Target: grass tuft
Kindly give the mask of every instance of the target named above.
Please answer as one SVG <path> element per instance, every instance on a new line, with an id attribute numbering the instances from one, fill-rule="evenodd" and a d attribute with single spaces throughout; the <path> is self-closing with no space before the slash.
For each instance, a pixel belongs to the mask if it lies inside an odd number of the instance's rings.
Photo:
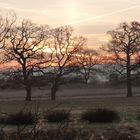
<path id="1" fill-rule="evenodd" d="M 112 122 L 119 119 L 119 115 L 117 111 L 109 109 L 102 108 L 98 108 L 94 110 L 88 110 L 83 113 L 81 117 L 82 120 L 85 120 L 89 122 L 90 123 L 98 122 L 99 123 L 103 123 Z"/>
<path id="2" fill-rule="evenodd" d="M 8 115 L 7 117 L 1 117 L 0 119 L 0 123 L 8 124 L 13 125 L 21 125 L 25 124 L 26 125 L 33 124 L 35 122 L 35 118 L 33 114 L 30 112 L 24 113 L 26 112 L 19 112 L 17 113 Z"/>
<path id="3" fill-rule="evenodd" d="M 52 110 L 54 111 L 47 112 L 45 113 L 44 118 L 49 122 L 58 123 L 66 121 L 69 121 L 70 117 L 70 112 L 69 111 L 61 110 Z"/>

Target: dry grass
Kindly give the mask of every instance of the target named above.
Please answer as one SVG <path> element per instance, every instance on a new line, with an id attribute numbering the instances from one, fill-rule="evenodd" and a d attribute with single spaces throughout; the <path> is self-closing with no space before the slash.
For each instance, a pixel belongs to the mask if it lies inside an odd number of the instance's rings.
<path id="1" fill-rule="evenodd" d="M 108 98 L 82 98 L 64 99 L 59 99 L 55 101 L 45 100 L 36 100 L 29 102 L 17 100 L 14 100 L 0 101 L 0 111 L 8 113 L 20 111 L 26 107 L 26 110 L 28 107 L 28 110 L 32 110 L 32 111 L 38 108 L 39 106 L 40 111 L 45 111 L 45 110 L 57 108 L 58 109 L 69 109 L 71 108 L 74 113 L 79 113 L 87 109 L 92 109 L 100 107 L 113 108 L 120 112 L 124 119 L 133 120 L 135 115 L 140 113 L 140 107 L 139 109 L 140 103 L 140 97 L 134 97 L 130 98 L 122 97 L 110 97 L 112 98 L 106 97 Z"/>
<path id="2" fill-rule="evenodd" d="M 109 140 L 107 139 L 109 135 L 117 135 L 118 137 L 122 137 L 123 140 L 128 136 L 140 137 L 140 121 L 136 119 L 138 114 L 140 113 L 140 107 L 139 109 L 140 103 L 140 97 L 134 97 L 130 98 L 122 97 L 111 97 L 95 98 L 91 97 L 93 98 L 76 98 L 70 99 L 66 98 L 55 100 L 57 101 L 43 100 L 36 100 L 29 102 L 22 101 L 18 100 L 13 100 L 1 101 L 0 104 L 0 111 L 8 113 L 17 112 L 21 110 L 31 110 L 34 112 L 36 111 L 43 112 L 47 110 L 60 109 L 71 109 L 72 111 L 72 122 L 69 123 L 68 127 L 68 134 L 74 131 L 74 136 L 78 128 L 79 129 L 80 129 L 83 134 L 81 135 L 85 135 L 85 137 L 89 136 L 89 138 L 92 137 L 93 132 L 96 136 L 96 140 L 103 135 L 104 135 L 105 139 Z M 88 109 L 93 109 L 100 107 L 109 108 L 117 110 L 120 114 L 121 118 L 120 122 L 110 123 L 106 124 L 102 123 L 102 124 L 97 123 L 93 124 L 89 124 L 85 122 L 83 122 L 79 119 L 82 112 Z M 43 129 L 51 130 L 52 129 L 56 130 L 56 129 L 60 127 L 59 124 L 48 124 L 46 123 L 43 127 Z M 12 129 L 14 128 L 10 126 L 11 130 Z M 86 131 L 84 130 L 88 130 L 88 132 Z M 52 132 L 50 133 L 54 133 L 56 132 Z M 111 140 L 115 140 L 117 139 L 113 139 Z M 6 127 L 9 128 L 9 126 Z M 73 129 L 75 130 L 70 130 Z M 112 130 L 114 131 L 109 131 Z M 87 133 L 90 132 L 92 133 Z"/>

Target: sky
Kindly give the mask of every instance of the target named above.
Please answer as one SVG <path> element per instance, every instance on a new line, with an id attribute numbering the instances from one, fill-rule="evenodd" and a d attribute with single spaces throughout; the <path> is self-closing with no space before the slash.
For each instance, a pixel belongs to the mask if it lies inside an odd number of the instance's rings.
<path id="1" fill-rule="evenodd" d="M 57 27 L 65 25 L 71 25 L 74 27 L 76 35 L 80 35 L 85 36 L 88 40 L 87 45 L 92 48 L 97 49 L 103 45 L 108 41 L 108 37 L 106 34 L 107 31 L 117 28 L 117 27 L 121 22 L 140 21 L 140 0 L 0 0 L 0 10 L 1 14 L 5 14 L 5 12 L 11 11 L 11 10 L 15 12 L 20 19 L 25 18 L 30 19 L 37 23 L 42 24 L 46 24 L 52 27 Z"/>

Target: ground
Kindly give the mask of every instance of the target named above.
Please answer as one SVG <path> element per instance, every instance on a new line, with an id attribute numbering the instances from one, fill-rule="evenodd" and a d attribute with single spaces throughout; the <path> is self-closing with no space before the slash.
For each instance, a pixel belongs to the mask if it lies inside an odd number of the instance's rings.
<path id="1" fill-rule="evenodd" d="M 50 90 L 44 88 L 38 89 L 40 88 L 33 89 L 32 94 L 33 98 L 33 102 L 25 102 L 24 100 L 25 96 L 25 92 L 23 89 L 21 90 L 8 89 L 0 91 L 0 111 L 9 112 L 13 112 L 22 110 L 25 106 L 28 106 L 33 108 L 37 106 L 42 110 L 46 110 L 50 108 L 64 108 L 74 110 L 72 111 L 77 112 L 92 108 L 103 107 L 115 109 L 119 111 L 123 117 L 124 118 L 128 118 L 134 120 L 133 115 L 137 113 L 140 113 L 140 107 L 139 109 L 140 103 L 140 95 L 139 97 L 140 88 L 135 88 L 133 89 L 134 93 L 134 97 L 130 98 L 126 98 L 126 89 L 122 88 L 118 89 L 119 88 L 85 88 L 81 87 L 81 89 L 75 88 L 60 88 L 58 92 L 57 93 L 57 97 L 56 101 L 50 101 L 49 95 L 50 91 Z"/>
<path id="2" fill-rule="evenodd" d="M 78 85 L 66 86 L 61 86 L 57 92 L 57 98 L 64 98 L 62 97 L 69 98 L 77 98 L 82 97 L 86 98 L 93 97 L 125 97 L 126 95 L 126 88 L 122 87 L 105 87 L 99 86 L 101 87 L 94 87 L 93 89 L 92 85 L 86 85 L 76 84 Z M 26 93 L 24 89 L 0 89 L 0 100 L 5 99 L 21 99 L 25 98 Z M 50 98 L 50 88 L 46 87 L 43 87 L 39 88 L 33 88 L 32 91 L 32 97 L 35 98 L 40 98 L 46 99 Z M 136 96 L 140 96 L 140 88 L 138 87 L 134 87 L 133 90 L 133 95 Z"/>
<path id="3" fill-rule="evenodd" d="M 0 112 L 3 113 L 11 113 L 20 111 L 25 109 L 26 110 L 30 109 L 34 112 L 37 108 L 39 112 L 44 112 L 47 110 L 59 109 L 63 109 L 70 110 L 77 121 L 72 123 L 72 127 L 77 127 L 81 129 L 82 128 L 97 131 L 97 133 L 105 132 L 109 130 L 117 131 L 120 130 L 126 133 L 127 132 L 132 130 L 132 134 L 137 135 L 140 137 L 140 120 L 136 120 L 139 113 L 140 115 L 140 95 L 139 97 L 140 88 L 135 88 L 133 89 L 134 93 L 134 97 L 129 98 L 125 97 L 126 93 L 126 89 L 124 88 L 87 88 L 83 87 L 73 88 L 63 88 L 61 87 L 58 92 L 56 101 L 50 101 L 49 96 L 50 90 L 44 88 L 38 89 L 40 88 L 33 89 L 33 101 L 30 102 L 24 101 L 25 94 L 25 90 L 15 90 L 11 89 L 3 90 L 0 91 L 0 95 L 1 99 L 0 104 Z M 94 108 L 98 108 L 99 107 L 113 109 L 118 111 L 122 119 L 118 122 L 103 124 L 98 123 L 92 124 L 88 124 L 84 122 L 79 121 L 80 115 L 83 111 Z M 49 124 L 46 126 L 50 128 L 56 128 L 60 126 Z"/>
<path id="4" fill-rule="evenodd" d="M 70 110 L 72 114 L 76 119 L 78 121 L 73 121 L 71 125 L 72 128 L 77 128 L 81 130 L 81 131 L 85 131 L 89 133 L 91 131 L 95 133 L 93 134 L 100 136 L 105 135 L 109 136 L 111 132 L 113 136 L 115 132 L 120 134 L 126 135 L 130 134 L 140 138 L 140 120 L 137 120 L 137 115 L 140 114 L 140 97 L 134 97 L 130 98 L 122 97 L 104 97 L 96 98 L 92 97 L 88 98 L 84 98 L 80 97 L 81 98 L 72 98 L 70 99 L 66 98 L 62 98 L 55 101 L 45 100 L 34 100 L 30 102 L 23 101 L 19 100 L 10 100 L 1 101 L 0 104 L 0 109 L 2 113 L 6 112 L 7 113 L 16 112 L 20 111 L 24 109 L 26 110 L 31 109 L 32 111 L 37 109 L 38 108 L 39 108 L 39 112 L 43 112 L 47 110 L 59 109 L 63 109 Z M 110 123 L 97 123 L 89 124 L 85 122 L 79 120 L 80 114 L 84 111 L 88 109 L 95 108 L 99 108 L 97 107 L 102 107 L 114 109 L 118 111 L 122 119 L 118 122 Z M 58 124 L 48 124 L 44 127 L 43 125 L 43 129 L 47 127 L 47 130 L 52 129 L 57 129 L 62 125 Z M 16 131 L 17 127 L 6 126 L 4 129 L 9 131 L 9 128 L 11 131 L 11 129 Z M 128 139 L 120 139 L 123 140 L 130 140 Z M 97 140 L 101 140 L 102 139 L 98 139 L 94 138 Z M 104 140 L 109 140 L 109 138 L 108 138 Z"/>

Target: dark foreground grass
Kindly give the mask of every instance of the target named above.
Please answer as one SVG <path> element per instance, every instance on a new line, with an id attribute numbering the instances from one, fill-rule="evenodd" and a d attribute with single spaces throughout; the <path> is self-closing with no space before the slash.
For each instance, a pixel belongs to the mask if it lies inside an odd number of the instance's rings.
<path id="1" fill-rule="evenodd" d="M 71 110 L 72 116 L 73 117 L 78 118 L 78 116 L 80 120 L 81 113 L 85 111 L 91 109 L 104 108 L 108 108 L 112 110 L 116 110 L 120 115 L 121 120 L 119 122 L 107 123 L 98 123 L 90 124 L 83 121 L 76 120 L 77 122 L 72 118 L 72 122 L 69 124 L 64 127 L 61 127 L 64 125 L 54 124 L 45 124 L 45 125 L 41 131 L 39 128 L 40 132 L 35 135 L 37 139 L 38 140 L 44 140 L 49 139 L 53 140 L 57 139 L 64 140 L 66 139 L 71 140 L 87 140 L 91 139 L 100 140 L 102 139 L 107 140 L 111 139 L 112 140 L 140 140 L 136 138 L 140 138 L 140 120 L 137 119 L 138 114 L 140 114 L 140 97 L 125 98 L 125 97 L 118 97 L 114 98 L 83 98 L 63 99 L 59 99 L 55 101 L 45 100 L 33 101 L 29 102 L 23 101 L 1 101 L 0 104 L 0 110 L 2 114 L 5 113 L 9 113 L 7 114 L 19 112 L 20 110 L 26 111 L 30 111 L 30 110 L 34 113 L 43 112 L 47 110 L 52 111 L 56 109 L 60 110 L 64 109 L 65 110 Z M 28 138 L 33 139 L 28 136 L 32 136 L 32 133 L 28 134 L 26 134 L 25 139 L 28 140 Z M 0 132 L 0 139 L 4 140 L 8 140 L 6 139 L 2 139 L 2 136 Z M 48 129 L 47 133 L 43 131 Z M 94 135 L 94 139 L 92 138 Z M 9 125 L 8 128 L 9 130 Z M 13 130 L 13 125 L 12 128 Z M 16 137 L 15 133 L 14 134 Z M 18 139 L 13 139 L 16 140 Z"/>
<path id="2" fill-rule="evenodd" d="M 0 118 L 0 123 L 2 124 L 17 125 L 29 125 L 34 123 L 35 121 L 35 115 L 30 112 L 25 112 L 27 113 L 23 112 L 17 112 L 19 113 L 11 114 L 10 114 L 4 117 Z"/>
<path id="3" fill-rule="evenodd" d="M 48 122 L 55 123 L 61 123 L 65 121 L 69 121 L 70 117 L 70 112 L 69 111 L 61 110 L 51 110 L 53 111 L 45 112 L 44 115 L 44 120 L 45 118 Z"/>
<path id="4" fill-rule="evenodd" d="M 89 130 L 91 131 L 84 129 L 86 130 L 67 128 L 69 129 L 62 129 L 60 130 L 56 129 L 45 131 L 37 131 L 39 132 L 35 134 L 33 133 L 26 133 L 22 134 L 14 133 L 9 134 L 5 133 L 0 133 L 0 139 L 3 140 L 140 140 L 136 137 L 138 136 L 132 135 L 133 134 L 126 132 L 128 133 L 120 133 L 120 131 L 118 130 L 112 129 L 114 130 L 108 130 L 104 132 L 96 132 L 96 130 Z"/>
<path id="5" fill-rule="evenodd" d="M 99 108 L 92 110 L 88 110 L 82 113 L 81 118 L 83 121 L 88 121 L 90 123 L 96 123 L 94 122 L 101 123 L 107 123 L 119 120 L 120 119 L 119 115 L 117 111 L 105 108 Z"/>
<path id="6" fill-rule="evenodd" d="M 140 97 L 134 97 L 130 98 L 122 97 L 115 97 L 111 98 L 106 97 L 102 98 L 82 98 L 64 99 L 66 98 L 60 99 L 55 100 L 57 101 L 43 100 L 35 100 L 30 102 L 15 100 L 11 101 L 0 101 L 0 111 L 3 112 L 9 113 L 18 112 L 24 109 L 27 110 L 37 111 L 35 110 L 38 109 L 40 110 L 38 111 L 52 110 L 57 108 L 58 109 L 70 109 L 75 113 L 81 113 L 81 112 L 89 109 L 102 108 L 109 108 L 117 110 L 119 113 L 120 111 L 121 118 L 125 119 L 126 120 L 130 120 L 130 121 L 136 118 L 136 114 L 139 114 L 140 112 Z"/>

